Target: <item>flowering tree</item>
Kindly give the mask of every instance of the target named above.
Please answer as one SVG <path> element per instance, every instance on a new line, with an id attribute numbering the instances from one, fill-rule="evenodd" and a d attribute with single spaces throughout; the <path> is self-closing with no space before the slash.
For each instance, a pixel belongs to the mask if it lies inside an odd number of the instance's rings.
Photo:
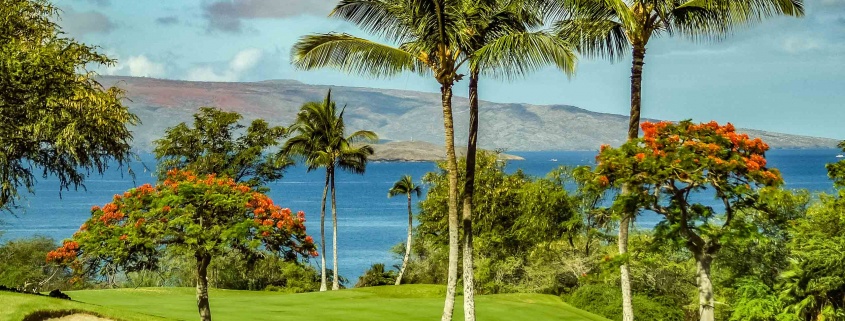
<path id="1" fill-rule="evenodd" d="M 722 127 L 716 122 L 694 124 L 688 120 L 676 124 L 665 122 L 642 124 L 644 137 L 630 141 L 618 148 L 603 146 L 597 158 L 594 185 L 600 188 L 620 187 L 626 185 L 634 188 L 630 194 L 618 197 L 613 205 L 617 210 L 630 209 L 650 210 L 664 217 L 653 230 L 656 238 L 684 245 L 693 255 L 697 263 L 697 284 L 699 288 L 699 308 L 701 320 L 714 320 L 714 299 L 710 269 L 714 256 L 723 244 L 737 238 L 758 233 L 756 222 L 766 218 L 760 201 L 761 188 L 778 186 L 783 182 L 778 170 L 766 168 L 765 153 L 769 146 L 758 138 L 752 139 L 745 134 L 738 134 L 730 123 Z M 718 208 L 697 203 L 703 193 L 714 196 L 721 204 Z"/>
<path id="2" fill-rule="evenodd" d="M 126 271 L 156 268 L 163 249 L 168 248 L 196 258 L 198 308 L 202 320 L 211 320 L 208 298 L 207 268 L 213 256 L 230 249 L 254 251 L 261 247 L 290 259 L 317 255 L 312 237 L 305 235 L 304 212 L 293 214 L 289 209 L 279 207 L 267 196 L 242 183 L 238 183 L 230 178 L 216 177 L 212 174 L 199 177 L 188 171 L 170 170 L 162 183 L 155 187 L 147 184 L 115 196 L 112 202 L 102 207 L 93 206 L 91 217 L 70 240 L 66 240 L 60 248 L 48 253 L 47 260 L 69 265 L 79 273 L 103 273 L 105 269 L 120 269 Z"/>

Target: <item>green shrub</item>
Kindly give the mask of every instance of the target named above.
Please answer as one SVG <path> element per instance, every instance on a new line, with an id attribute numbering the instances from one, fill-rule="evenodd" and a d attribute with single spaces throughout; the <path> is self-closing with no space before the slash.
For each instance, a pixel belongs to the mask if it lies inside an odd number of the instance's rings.
<path id="1" fill-rule="evenodd" d="M 393 285 L 398 275 L 397 270 L 392 270 L 386 271 L 384 263 L 375 263 L 363 275 L 359 277 L 358 281 L 354 287 L 365 287 L 387 285 Z"/>
<path id="2" fill-rule="evenodd" d="M 622 320 L 621 291 L 619 288 L 601 284 L 587 284 L 580 287 L 569 295 L 564 296 L 564 300 L 576 307 L 608 318 L 612 320 Z M 634 294 L 633 299 L 634 313 L 637 319 L 643 320 L 666 321 L 684 321 L 684 316 L 683 311 L 680 307 L 672 306 L 671 300 L 661 297 L 650 297 L 638 294 Z"/>
<path id="3" fill-rule="evenodd" d="M 53 250 L 58 246 L 53 239 L 41 236 L 8 241 L 0 246 L 0 285 L 25 291 L 48 291 L 54 289 L 66 290 L 70 286 L 69 281 L 70 275 L 68 270 L 46 262 L 47 253 Z"/>

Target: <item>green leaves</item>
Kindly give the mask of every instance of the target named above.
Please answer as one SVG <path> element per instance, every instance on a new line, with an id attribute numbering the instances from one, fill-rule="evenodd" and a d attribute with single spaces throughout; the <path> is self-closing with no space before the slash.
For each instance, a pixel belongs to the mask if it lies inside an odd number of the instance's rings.
<path id="1" fill-rule="evenodd" d="M 94 48 L 64 37 L 59 27 L 51 21 L 57 20 L 57 9 L 44 0 L 4 0 L 0 6 L 0 147 L 0 208 L 9 210 L 20 196 L 19 187 L 31 191 L 35 181 L 34 171 L 40 171 L 42 175 L 52 175 L 58 178 L 61 190 L 80 186 L 89 171 L 102 173 L 113 160 L 120 166 L 131 159 L 130 142 L 133 136 L 126 126 L 137 124 L 139 119 L 122 104 L 124 97 L 123 91 L 117 88 L 106 88 L 95 80 L 95 73 L 86 71 L 89 66 L 114 63 L 109 58 L 97 52 Z"/>
<path id="2" fill-rule="evenodd" d="M 406 71 L 413 72 L 423 75 L 429 71 L 428 67 L 413 53 L 404 50 L 346 34 L 329 33 L 303 36 L 293 47 L 291 51 L 293 65 L 297 68 L 307 70 L 329 67 L 348 73 L 373 77 L 385 77 L 394 76 Z"/>
<path id="3" fill-rule="evenodd" d="M 158 168 L 160 177 L 164 177 L 167 171 L 174 168 L 191 170 L 199 174 L 217 174 L 231 177 L 239 182 L 243 181 L 252 186 L 261 186 L 268 182 L 280 179 L 285 169 L 292 164 L 291 160 L 274 149 L 287 134 L 287 129 L 277 126 L 270 126 L 266 121 L 259 119 L 252 121 L 246 129 L 239 122 L 243 116 L 234 112 L 226 112 L 212 107 L 201 107 L 199 112 L 194 115 L 193 128 L 184 123 L 167 129 L 163 138 L 156 140 L 154 152 L 159 163 Z"/>

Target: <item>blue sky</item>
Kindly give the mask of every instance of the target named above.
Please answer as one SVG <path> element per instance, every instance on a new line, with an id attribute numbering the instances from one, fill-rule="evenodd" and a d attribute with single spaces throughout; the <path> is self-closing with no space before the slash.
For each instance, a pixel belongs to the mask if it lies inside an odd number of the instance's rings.
<path id="1" fill-rule="evenodd" d="M 722 42 L 695 43 L 679 38 L 657 38 L 650 43 L 644 73 L 643 116 L 657 119 L 708 121 L 731 122 L 742 127 L 841 139 L 845 139 L 845 24 L 845 0 L 806 0 L 807 16 L 800 19 L 780 17 L 741 30 Z M 115 67 L 99 69 L 99 73 L 201 81 L 254 81 L 270 79 L 293 79 L 313 84 L 372 87 L 438 92 L 438 86 L 433 80 L 405 74 L 392 79 L 371 79 L 349 76 L 333 70 L 296 71 L 289 65 L 289 50 L 297 38 L 308 33 L 336 31 L 366 36 L 347 23 L 325 17 L 336 2 L 327 0 L 157 0 L 132 1 L 122 0 L 55 0 L 63 11 L 61 24 L 69 35 L 88 44 L 96 45 L 119 62 Z M 482 100 L 539 104 L 568 104 L 599 112 L 628 114 L 630 57 L 619 62 L 581 59 L 575 78 L 569 79 L 555 70 L 544 70 L 511 82 L 483 78 L 479 89 Z M 465 96 L 466 86 L 465 81 L 456 87 L 456 94 Z"/>

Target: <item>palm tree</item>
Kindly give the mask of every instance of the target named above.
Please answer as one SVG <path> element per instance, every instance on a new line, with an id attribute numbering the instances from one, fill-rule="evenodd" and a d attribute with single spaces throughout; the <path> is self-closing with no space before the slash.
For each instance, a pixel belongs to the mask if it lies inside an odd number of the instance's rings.
<path id="1" fill-rule="evenodd" d="M 446 296 L 442 321 L 451 320 L 457 284 L 458 236 L 457 195 L 457 163 L 454 145 L 454 133 L 451 101 L 453 84 L 462 78 L 457 71 L 467 59 L 456 45 L 462 30 L 455 15 L 458 10 L 455 1 L 439 0 L 342 0 L 329 15 L 354 23 L 372 34 L 400 44 L 394 47 L 350 35 L 336 33 L 307 35 L 301 38 L 292 48 L 292 64 L 299 69 L 312 69 L 330 67 L 346 72 L 377 77 L 394 76 L 407 71 L 433 76 L 441 86 L 441 96 L 444 124 L 444 135 L 449 183 L 448 211 L 449 215 L 449 266 Z"/>
<path id="2" fill-rule="evenodd" d="M 458 189 L 457 163 L 454 146 L 454 133 L 451 100 L 453 84 L 463 77 L 457 72 L 470 58 L 461 47 L 469 36 L 465 23 L 464 10 L 469 1 L 420 0 L 342 0 L 329 15 L 347 20 L 374 34 L 400 45 L 392 46 L 345 34 L 334 33 L 309 35 L 302 38 L 292 49 L 292 59 L 294 66 L 303 69 L 330 67 L 346 72 L 376 77 L 394 76 L 407 71 L 433 76 L 441 86 L 441 97 L 444 121 L 444 135 L 449 185 L 448 211 L 449 219 L 449 258 L 446 296 L 442 320 L 451 320 L 456 292 L 459 248 L 458 241 L 458 211 L 457 207 Z M 530 69 L 556 61 L 550 57 L 560 57 L 559 53 L 567 47 L 563 41 L 553 37 L 547 37 L 545 41 L 515 40 L 498 42 L 499 47 L 521 46 L 521 53 L 530 52 L 534 63 L 524 63 L 521 67 Z M 502 54 L 503 49 L 496 55 L 487 55 L 486 64 L 503 66 L 512 65 L 511 55 Z"/>
<path id="3" fill-rule="evenodd" d="M 327 192 L 331 189 L 331 198 L 333 230 L 333 280 L 332 289 L 337 291 L 340 287 L 338 273 L 337 244 L 337 210 L 335 188 L 335 177 L 336 169 L 346 170 L 358 174 L 364 174 L 368 156 L 373 155 L 373 148 L 366 144 L 355 144 L 378 141 L 377 135 L 373 131 L 359 130 L 345 137 L 345 126 L 343 116 L 345 107 L 338 114 L 336 105 L 331 99 L 330 89 L 323 103 L 315 102 L 308 102 L 302 106 L 295 122 L 291 127 L 291 132 L 297 133 L 284 144 L 283 151 L 288 154 L 300 156 L 304 158 L 309 171 L 322 167 L 326 167 L 326 180 L 322 198 L 320 227 L 321 239 L 321 286 L 320 291 L 326 291 L 327 287 L 325 248 L 325 232 L 324 228 Z"/>
<path id="4" fill-rule="evenodd" d="M 411 250 L 413 223 L 412 205 L 411 200 L 412 194 L 416 194 L 418 198 L 421 196 L 422 191 L 420 186 L 414 183 L 410 175 L 404 175 L 400 180 L 396 182 L 388 192 L 388 198 L 400 195 L 407 195 L 408 205 L 408 227 L 406 247 L 406 252 L 403 258 L 403 262 L 398 275 L 395 281 L 395 285 L 399 285 L 406 269 Z"/>
<path id="5" fill-rule="evenodd" d="M 657 36 L 678 34 L 695 40 L 720 39 L 729 34 L 737 27 L 759 21 L 764 18 L 778 15 L 803 16 L 803 0 L 557 0 L 548 0 L 547 15 L 558 20 L 555 25 L 560 37 L 573 41 L 583 55 L 594 57 L 603 57 L 615 60 L 621 59 L 627 50 L 632 50 L 631 98 L 630 115 L 627 140 L 638 138 L 639 133 L 643 66 L 649 40 Z M 623 297 L 623 321 L 633 320 L 628 263 L 621 265 L 621 281 Z M 626 255 L 629 226 L 635 211 L 631 210 L 625 212 L 620 222 L 618 245 L 620 255 Z M 700 312 L 702 320 L 713 320 L 713 295 L 702 293 Z M 629 190 L 623 187 L 623 195 Z"/>
<path id="6" fill-rule="evenodd" d="M 556 66 L 568 75 L 573 74 L 576 58 L 570 45 L 554 35 L 538 29 L 544 26 L 537 2 L 522 0 L 487 0 L 475 1 L 463 1 L 463 17 L 467 35 L 460 45 L 462 50 L 470 57 L 469 72 L 469 130 L 466 160 L 466 175 L 462 197 L 463 208 L 461 224 L 462 228 L 464 304 L 465 320 L 475 320 L 474 307 L 474 292 L 472 220 L 476 157 L 479 122 L 479 105 L 478 84 L 482 71 L 487 76 L 512 78 L 518 76 L 524 76 L 535 69 L 550 65 Z"/>

